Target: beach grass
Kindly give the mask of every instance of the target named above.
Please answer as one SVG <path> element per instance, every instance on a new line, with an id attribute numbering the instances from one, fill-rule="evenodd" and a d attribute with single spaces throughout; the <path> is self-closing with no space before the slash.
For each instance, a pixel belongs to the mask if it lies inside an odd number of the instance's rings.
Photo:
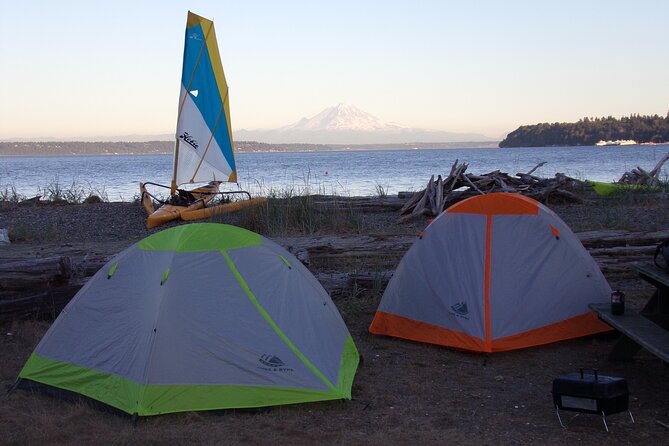
<path id="1" fill-rule="evenodd" d="M 349 202 L 336 196 L 306 195 L 296 195 L 290 190 L 271 194 L 265 203 L 239 210 L 239 225 L 256 232 L 268 235 L 313 234 L 336 230 L 343 232 L 359 232 L 362 227 L 360 217 L 352 208 Z"/>
<path id="2" fill-rule="evenodd" d="M 16 205 L 27 198 L 23 195 L 18 193 L 14 185 L 8 185 L 3 188 L 5 189 L 0 190 L 0 204 L 5 207 L 7 206 Z"/>
<path id="3" fill-rule="evenodd" d="M 37 195 L 33 197 L 28 197 L 24 194 L 19 192 L 13 184 L 5 185 L 0 190 L 0 206 L 9 207 L 17 205 L 35 203 L 39 201 L 57 204 L 74 204 L 89 203 L 110 202 L 109 197 L 104 187 L 100 188 L 95 187 L 90 183 L 86 186 L 73 182 L 69 185 L 62 184 L 57 177 L 55 179 L 46 184 L 39 187 Z"/>
<path id="4" fill-rule="evenodd" d="M 387 185 L 383 185 L 379 183 L 375 183 L 375 188 L 376 196 L 380 198 L 384 198 L 388 196 L 388 192 L 389 186 Z"/>
<path id="5" fill-rule="evenodd" d="M 296 179 L 290 185 L 283 189 L 274 189 L 258 182 L 254 187 L 268 200 L 260 205 L 244 208 L 238 212 L 239 218 L 239 225 L 256 232 L 268 235 L 317 234 L 325 231 L 358 232 L 362 229 L 361 216 L 353 210 L 349 200 L 333 190 L 328 191 L 324 185 L 312 181 L 310 169 Z"/>
<path id="6" fill-rule="evenodd" d="M 94 187 L 89 183 L 86 187 L 73 181 L 69 186 L 62 185 L 57 178 L 40 189 L 42 199 L 51 202 L 56 203 L 79 204 L 84 203 L 109 202 L 108 196 L 104 188 L 100 189 Z"/>

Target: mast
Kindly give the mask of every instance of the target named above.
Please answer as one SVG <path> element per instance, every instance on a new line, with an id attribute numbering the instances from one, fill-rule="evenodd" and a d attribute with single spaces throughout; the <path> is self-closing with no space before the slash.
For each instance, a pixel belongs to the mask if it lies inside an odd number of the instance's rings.
<path id="1" fill-rule="evenodd" d="M 176 180 L 177 176 L 177 171 L 179 151 L 179 140 L 177 136 L 175 139 L 175 148 L 173 164 L 173 175 L 171 183 L 170 195 L 175 195 L 178 185 Z"/>

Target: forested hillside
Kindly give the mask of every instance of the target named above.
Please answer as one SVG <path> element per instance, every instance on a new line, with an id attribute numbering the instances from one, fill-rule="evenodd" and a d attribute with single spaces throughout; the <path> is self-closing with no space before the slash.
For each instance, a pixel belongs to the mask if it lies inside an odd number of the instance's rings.
<path id="1" fill-rule="evenodd" d="M 575 123 L 544 123 L 522 126 L 510 133 L 504 140 L 500 142 L 499 147 L 528 147 L 594 145 L 599 141 L 633 140 L 639 143 L 653 142 L 660 143 L 669 141 L 669 113 L 665 118 L 658 115 L 647 116 L 633 115 L 618 119 L 613 117 L 599 118 L 584 118 Z"/>

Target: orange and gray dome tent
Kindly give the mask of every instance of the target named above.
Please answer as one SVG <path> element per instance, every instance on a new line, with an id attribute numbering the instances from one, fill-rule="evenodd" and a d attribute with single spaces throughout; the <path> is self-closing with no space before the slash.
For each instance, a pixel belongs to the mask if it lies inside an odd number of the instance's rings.
<path id="1" fill-rule="evenodd" d="M 518 194 L 494 193 L 466 199 L 448 208 L 429 225 L 403 258 L 385 291 L 369 331 L 373 333 L 479 352 L 495 352 L 535 346 L 610 330 L 609 326 L 600 321 L 588 308 L 588 303 L 609 303 L 611 289 L 598 266 L 566 224 L 552 211 L 535 200 Z"/>
<path id="2" fill-rule="evenodd" d="M 229 225 L 202 223 L 179 226 L 153 234 L 120 253 L 92 277 L 60 314 L 31 355 L 19 375 L 20 383 L 30 387 L 38 384 L 83 395 L 135 416 L 198 410 L 256 407 L 336 399 L 350 399 L 352 382 L 359 362 L 358 352 L 343 320 L 329 296 L 313 275 L 290 253 L 275 243 L 255 233 Z"/>

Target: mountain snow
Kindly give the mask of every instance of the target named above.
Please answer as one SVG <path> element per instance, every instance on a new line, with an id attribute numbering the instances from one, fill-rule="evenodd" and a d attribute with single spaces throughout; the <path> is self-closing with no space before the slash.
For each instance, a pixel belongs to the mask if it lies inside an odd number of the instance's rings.
<path id="1" fill-rule="evenodd" d="M 404 127 L 391 122 L 384 122 L 372 115 L 352 105 L 341 103 L 335 106 L 327 108 L 310 118 L 303 118 L 292 124 L 275 129 L 265 130 L 241 130 L 234 132 L 234 139 L 278 144 L 293 143 L 336 144 L 383 144 L 387 143 L 436 142 L 491 141 L 494 140 L 481 134 L 455 133 Z"/>
<path id="2" fill-rule="evenodd" d="M 303 118 L 299 121 L 293 124 L 278 129 L 278 131 L 290 131 L 294 130 L 311 131 L 320 131 L 324 130 L 341 131 L 400 131 L 402 127 L 393 123 L 384 123 L 372 115 L 363 111 L 352 105 L 341 103 L 335 106 L 327 108 L 311 118 Z"/>

